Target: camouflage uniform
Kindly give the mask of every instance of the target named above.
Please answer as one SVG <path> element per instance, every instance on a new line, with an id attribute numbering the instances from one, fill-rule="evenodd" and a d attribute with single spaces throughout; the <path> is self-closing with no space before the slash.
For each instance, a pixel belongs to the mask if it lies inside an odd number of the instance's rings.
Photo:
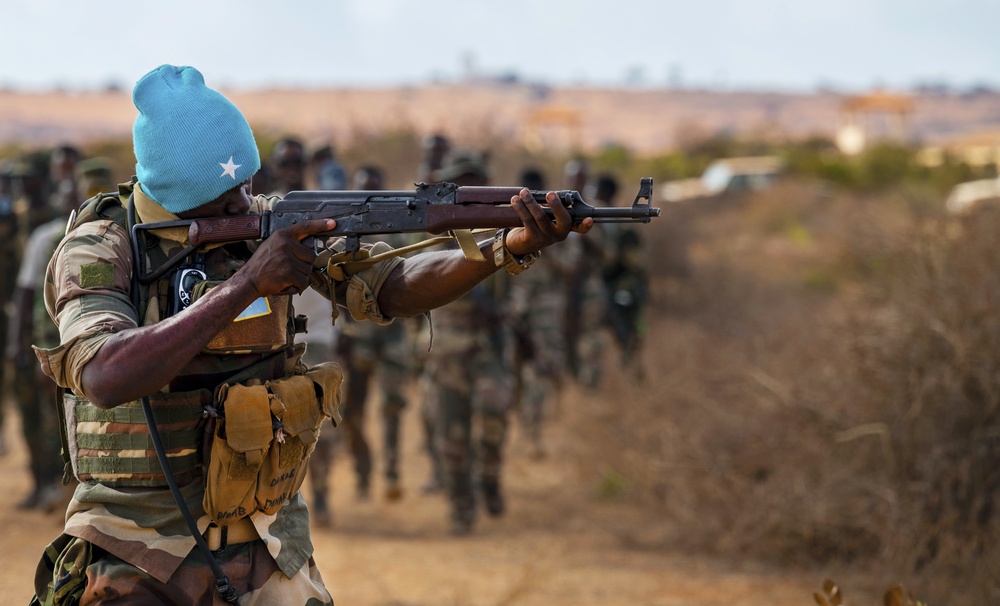
<path id="1" fill-rule="evenodd" d="M 52 599 L 53 579 L 58 579 L 57 595 L 73 584 L 83 593 L 85 581 L 66 573 L 85 571 L 86 599 L 132 592 L 158 592 L 156 599 L 168 599 L 166 591 L 182 592 L 176 603 L 216 604 L 211 575 L 205 574 L 195 543 L 163 479 L 142 427 L 141 410 L 132 402 L 104 411 L 79 398 L 82 368 L 115 332 L 158 322 L 164 315 L 166 289 L 162 280 L 148 286 L 145 310 L 137 310 L 130 301 L 133 264 L 128 235 L 119 222 L 100 215 L 77 226 L 61 244 L 48 268 L 44 302 L 60 329 L 61 343 L 56 349 L 35 350 L 46 373 L 68 390 L 67 429 L 77 443 L 70 446 L 79 483 L 67 512 L 64 533 L 47 551 L 36 573 L 35 594 L 46 604 Z M 164 390 L 150 397 L 177 483 L 200 530 L 209 531 L 204 478 L 210 470 L 206 443 L 220 438 L 206 429 L 206 424 L 219 424 L 223 418 L 206 421 L 218 409 L 214 391 L 223 382 L 232 383 L 231 392 L 244 385 L 235 381 L 272 379 L 300 371 L 301 347 L 295 347 L 290 306 L 287 321 L 273 317 L 287 327 L 284 340 L 273 353 L 198 354 Z M 230 579 L 242 595 L 240 604 L 285 602 L 324 604 L 333 603 L 311 560 L 312 550 L 307 507 L 300 493 L 282 495 L 281 506 L 269 515 L 258 509 L 230 526 L 252 534 L 218 551 L 223 566 L 230 564 Z M 393 260 L 368 268 L 353 277 L 345 295 L 336 294 L 339 304 L 346 305 L 355 317 L 387 322 L 379 313 L 375 297 L 397 261 Z M 210 278 L 225 279 L 242 266 L 249 252 L 244 244 L 216 248 L 206 253 L 204 269 Z M 159 230 L 145 257 L 166 259 L 184 237 L 173 230 Z M 140 219 L 153 222 L 174 217 L 135 188 L 136 207 Z M 332 297 L 334 291 L 321 276 L 313 284 Z M 289 433 L 284 439 L 301 445 L 299 434 Z M 271 201 L 257 197 L 254 213 Z M 228 416 L 244 407 L 226 407 Z M 283 297 L 272 297 L 277 306 Z"/>
<path id="2" fill-rule="evenodd" d="M 382 394 L 384 472 L 390 488 L 389 499 L 399 498 L 399 437 L 401 414 L 406 405 L 405 387 L 411 375 L 410 351 L 405 324 L 397 323 L 384 328 L 362 323 L 344 322 L 341 335 L 341 355 L 347 376 L 344 406 L 344 429 L 354 458 L 359 492 L 363 496 L 367 493 L 370 473 L 372 465 L 370 451 L 364 435 L 363 427 L 368 388 L 374 374 L 378 373 L 378 384 Z"/>
<path id="3" fill-rule="evenodd" d="M 592 231 L 593 236 L 585 238 L 573 233 L 569 239 L 575 240 L 581 250 L 571 292 L 571 305 L 576 306 L 576 313 L 579 320 L 576 327 L 574 359 L 577 378 L 588 387 L 596 387 L 600 383 L 603 364 L 602 355 L 608 344 L 604 330 L 606 323 L 606 296 L 601 271 L 605 264 L 605 249 L 602 243 L 606 237 L 604 225 L 597 223 Z"/>
<path id="4" fill-rule="evenodd" d="M 339 331 L 331 315 L 331 307 L 328 301 L 315 290 L 309 289 L 293 299 L 296 310 L 308 316 L 308 329 L 302 340 L 308 345 L 302 360 L 310 366 L 334 360 L 336 356 L 335 347 Z M 320 433 L 316 446 L 308 465 L 312 496 L 310 503 L 314 521 L 318 527 L 329 527 L 332 523 L 332 515 L 327 498 L 329 490 L 329 474 L 340 439 L 340 432 L 334 430 L 331 421 L 324 421 L 324 429 Z"/>
<path id="5" fill-rule="evenodd" d="M 398 322 L 382 327 L 370 323 L 356 322 L 346 319 L 342 326 L 339 341 L 339 358 L 346 372 L 343 411 L 343 427 L 354 461 L 359 497 L 367 498 L 372 465 L 370 448 L 364 433 L 364 418 L 369 386 L 376 372 L 382 398 L 384 471 L 387 482 L 387 497 L 394 501 L 402 496 L 399 484 L 399 438 L 401 414 L 406 405 L 405 387 L 412 373 L 411 352 L 406 323 Z M 406 234 L 390 234 L 377 239 L 397 248 L 410 243 Z"/>
<path id="6" fill-rule="evenodd" d="M 10 299 L 14 291 L 14 281 L 20 261 L 21 251 L 21 243 L 18 237 L 18 222 L 13 199 L 11 166 L 1 166 L 0 171 L 0 218 L 0 309 L 2 313 L 0 320 L 0 343 L 7 344 L 8 314 Z M 8 361 L 6 357 L 0 365 L 0 430 L 4 426 L 4 414 L 7 397 L 7 384 L 9 377 Z M 0 431 L 0 455 L 6 450 L 3 440 L 4 432 Z"/>
<path id="7" fill-rule="evenodd" d="M 510 282 L 509 308 L 512 315 L 512 325 L 517 326 L 512 343 L 514 348 L 513 359 L 516 366 L 519 415 L 526 435 L 530 441 L 533 456 L 540 457 L 544 454 L 544 442 L 542 436 L 543 421 L 549 414 L 548 410 L 558 397 L 568 369 L 566 334 L 566 311 L 568 303 L 568 283 L 580 254 L 580 248 L 570 240 L 562 246 L 553 248 L 540 257 L 533 267 Z"/>
<path id="8" fill-rule="evenodd" d="M 60 454 L 59 422 L 57 412 L 57 387 L 50 379 L 42 374 L 36 364 L 26 365 L 31 373 L 21 385 L 31 385 L 34 389 L 19 389 L 17 400 L 22 419 L 22 430 L 29 450 L 29 465 L 40 507 L 51 510 L 60 503 L 59 484 L 63 474 L 63 466 Z M 38 347 L 49 348 L 59 345 L 58 330 L 47 314 L 42 297 L 45 280 L 45 269 L 65 232 L 66 218 L 60 218 L 46 223 L 32 232 L 25 250 L 25 256 L 16 280 L 19 292 L 33 292 L 32 307 L 24 311 L 31 314 L 31 338 Z M 27 344 L 22 344 L 23 350 L 30 352 Z"/>
<path id="9" fill-rule="evenodd" d="M 501 516 L 504 508 L 500 487 L 502 451 L 507 425 L 507 414 L 512 402 L 514 382 L 504 357 L 504 332 L 498 312 L 499 290 L 505 276 L 494 275 L 458 300 L 435 311 L 433 317 L 433 347 L 426 360 L 425 372 L 429 378 L 430 395 L 439 414 L 436 434 L 443 458 L 448 495 L 451 503 L 452 531 L 458 534 L 470 531 L 476 518 L 475 473 L 488 513 Z M 474 427 L 479 429 L 478 441 L 473 438 Z"/>
<path id="10" fill-rule="evenodd" d="M 14 237 L 1 246 L 14 246 L 16 263 L 11 269 L 12 273 L 3 280 L 12 280 L 16 274 L 12 268 L 20 266 L 29 236 L 39 227 L 54 219 L 55 212 L 48 192 L 51 188 L 46 179 L 48 155 L 40 152 L 27 155 L 24 162 L 15 169 L 14 176 L 20 183 L 21 195 L 13 201 Z M 29 448 L 40 448 L 39 452 L 32 452 L 33 461 L 41 461 L 50 455 L 50 449 L 43 446 L 48 442 L 39 434 L 40 428 L 28 425 L 38 418 L 38 413 L 28 409 L 40 402 L 49 402 L 52 395 L 46 384 L 40 393 L 40 384 L 37 380 L 37 366 L 31 356 L 17 356 L 10 360 L 12 373 L 8 378 L 9 389 L 20 410 L 27 413 L 28 417 L 23 425 Z M 33 492 L 19 506 L 32 507 L 38 505 L 39 492 Z M 45 464 L 32 466 L 32 475 L 38 480 L 40 474 L 49 475 Z M 7 310 L 14 284 L 9 283 L 3 292 L 5 310 Z M 15 348 L 19 351 L 27 350 L 31 343 L 18 343 Z M 5 343 L 12 336 L 5 334 Z M 5 323 L 4 331 L 9 330 Z"/>
<path id="11" fill-rule="evenodd" d="M 644 380 L 644 369 L 638 357 L 639 349 L 646 331 L 645 311 L 648 300 L 648 276 L 645 264 L 646 256 L 638 230 L 628 226 L 619 225 L 608 235 L 612 251 L 611 260 L 603 269 L 602 276 L 605 286 L 608 323 L 617 344 L 622 352 L 621 363 L 623 367 L 632 367 L 637 379 Z"/>

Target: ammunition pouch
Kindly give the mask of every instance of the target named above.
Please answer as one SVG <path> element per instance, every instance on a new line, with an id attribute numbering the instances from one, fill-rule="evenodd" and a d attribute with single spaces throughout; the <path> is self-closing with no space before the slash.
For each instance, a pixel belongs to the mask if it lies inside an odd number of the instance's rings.
<path id="1" fill-rule="evenodd" d="M 323 418 L 332 417 L 335 427 L 339 422 L 340 385 L 343 380 L 343 372 L 336 363 L 325 363 L 304 372 L 261 384 L 257 381 L 221 387 L 217 397 L 223 414 L 218 420 L 211 449 L 203 507 L 210 518 L 219 526 L 226 526 L 258 510 L 271 516 L 297 493 L 304 479 L 309 456 L 315 448 Z"/>

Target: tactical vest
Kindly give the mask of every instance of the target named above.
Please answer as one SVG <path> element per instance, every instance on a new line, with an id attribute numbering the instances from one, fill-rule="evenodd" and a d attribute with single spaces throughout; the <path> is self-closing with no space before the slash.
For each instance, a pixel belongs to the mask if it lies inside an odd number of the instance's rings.
<path id="1" fill-rule="evenodd" d="M 294 319 L 289 297 L 272 297 L 272 314 L 254 327 L 246 324 L 232 334 L 220 333 L 165 390 L 149 396 L 156 425 L 178 484 L 184 485 L 202 477 L 216 421 L 219 389 L 252 379 L 264 383 L 292 373 L 305 373 L 299 360 L 304 347 L 294 348 L 293 341 L 297 326 L 304 327 L 304 322 Z M 80 482 L 96 482 L 113 487 L 167 487 L 166 479 L 157 459 L 140 402 L 134 401 L 107 410 L 96 407 L 87 399 L 67 391 L 63 398 L 66 451 L 74 474 Z M 71 225 L 72 229 L 90 221 L 107 220 L 114 222 L 128 232 L 127 203 L 133 183 L 119 185 L 119 195 L 101 194 L 87 201 Z M 147 285 L 140 285 L 132 297 L 141 325 L 152 324 L 167 316 L 172 272 L 167 272 L 162 278 Z M 145 255 L 145 268 L 158 268 L 168 259 L 155 237 L 150 236 L 140 252 Z M 208 287 L 229 277 L 209 275 Z"/>

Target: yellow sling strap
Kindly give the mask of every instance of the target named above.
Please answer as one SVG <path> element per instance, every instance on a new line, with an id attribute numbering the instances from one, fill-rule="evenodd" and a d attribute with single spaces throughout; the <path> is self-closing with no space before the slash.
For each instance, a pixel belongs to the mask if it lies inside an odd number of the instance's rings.
<path id="1" fill-rule="evenodd" d="M 365 250 L 360 250 L 355 253 L 346 252 L 335 254 L 328 259 L 327 266 L 327 273 L 334 281 L 345 281 L 355 274 L 382 261 L 404 255 L 421 249 L 453 240 L 457 240 L 466 258 L 472 261 L 486 261 L 473 235 L 495 231 L 492 229 L 480 230 L 455 230 L 448 235 L 429 238 L 413 244 L 394 249 L 372 256 Z"/>

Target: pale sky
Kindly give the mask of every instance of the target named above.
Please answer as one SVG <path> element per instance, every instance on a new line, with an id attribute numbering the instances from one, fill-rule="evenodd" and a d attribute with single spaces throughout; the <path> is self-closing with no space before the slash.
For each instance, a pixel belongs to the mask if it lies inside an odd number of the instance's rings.
<path id="1" fill-rule="evenodd" d="M 920 82 L 947 82 L 959 88 L 980 84 L 1000 86 L 1000 0 L 642 0 L 325 0 L 155 0 L 6 0 L 0 10 L 0 86 L 24 88 L 99 88 L 113 81 L 128 88 L 142 75 L 163 62 L 199 67 L 211 86 L 253 88 L 268 86 L 388 86 L 458 79 L 469 59 L 482 75 L 516 73 L 523 79 L 559 84 L 622 85 L 630 77 L 655 87 L 673 82 L 692 87 L 809 90 L 820 84 L 846 90 L 864 90 L 876 85 L 907 89 Z"/>

